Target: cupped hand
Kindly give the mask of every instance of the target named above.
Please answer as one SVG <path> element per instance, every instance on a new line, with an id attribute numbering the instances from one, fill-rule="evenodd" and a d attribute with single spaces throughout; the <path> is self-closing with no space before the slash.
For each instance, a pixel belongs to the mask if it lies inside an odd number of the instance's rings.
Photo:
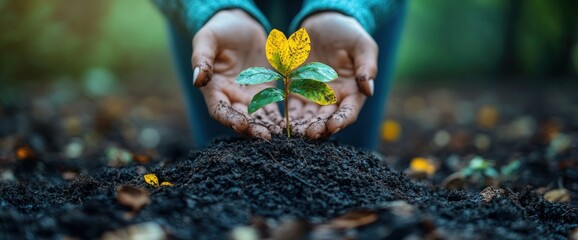
<path id="1" fill-rule="evenodd" d="M 304 20 L 302 25 L 309 33 L 311 40 L 311 52 L 307 62 L 319 62 L 326 63 L 337 71 L 339 78 L 329 83 L 337 98 L 337 105 L 320 106 L 295 95 L 290 98 L 289 107 L 291 117 L 290 122 L 293 133 L 312 139 L 324 138 L 336 133 L 347 126 L 355 122 L 367 96 L 373 95 L 373 82 L 377 72 L 377 65 L 378 47 L 373 39 L 354 18 L 335 12 L 322 12 L 312 15 Z"/>
<path id="2" fill-rule="evenodd" d="M 233 129 L 237 132 L 252 137 L 270 139 L 272 134 L 280 134 L 282 130 L 279 125 L 282 119 L 277 105 L 271 104 L 250 115 L 247 113 L 247 108 L 253 96 L 266 87 L 270 87 L 274 83 L 257 85 L 243 86 L 236 83 L 236 77 L 241 71 L 249 67 L 260 66 L 267 66 L 264 50 L 266 36 L 263 27 L 255 20 L 242 10 L 235 9 L 220 11 L 211 18 L 195 35 L 193 39 L 193 48 L 192 61 L 194 86 L 199 87 L 203 95 L 211 117 L 222 124 Z"/>

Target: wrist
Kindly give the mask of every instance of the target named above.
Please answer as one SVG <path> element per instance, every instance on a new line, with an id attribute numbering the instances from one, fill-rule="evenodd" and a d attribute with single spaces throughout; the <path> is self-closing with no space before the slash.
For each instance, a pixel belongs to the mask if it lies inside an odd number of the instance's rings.
<path id="1" fill-rule="evenodd" d="M 342 20 L 345 21 L 352 21 L 356 22 L 358 21 L 354 18 L 337 11 L 321 11 L 312 14 L 308 16 L 302 21 L 301 26 L 301 27 L 305 27 L 314 25 L 314 23 L 321 22 L 330 22 L 336 19 Z"/>
<path id="2" fill-rule="evenodd" d="M 217 12 L 213 17 L 214 18 L 224 18 L 228 23 L 229 21 L 242 22 L 248 24 L 264 32 L 266 30 L 266 26 L 262 25 L 253 15 L 245 10 L 240 8 L 232 8 L 230 9 L 224 9 Z"/>

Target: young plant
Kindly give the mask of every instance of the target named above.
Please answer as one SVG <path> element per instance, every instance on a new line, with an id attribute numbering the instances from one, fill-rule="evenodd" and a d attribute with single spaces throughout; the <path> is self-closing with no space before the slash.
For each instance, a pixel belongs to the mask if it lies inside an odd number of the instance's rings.
<path id="1" fill-rule="evenodd" d="M 305 29 L 301 28 L 290 36 L 288 40 L 280 30 L 273 29 L 270 33 L 267 39 L 265 48 L 267 60 L 276 71 L 261 67 L 252 67 L 245 70 L 240 73 L 236 80 L 240 84 L 247 84 L 252 85 L 265 83 L 277 80 L 282 80 L 284 87 L 281 89 L 273 87 L 267 88 L 256 94 L 252 99 L 248 107 L 248 113 L 250 114 L 267 105 L 279 101 L 284 100 L 287 137 L 290 138 L 290 131 L 288 109 L 288 97 L 290 93 L 298 94 L 320 105 L 327 105 L 336 103 L 336 97 L 333 91 L 327 83 L 338 77 L 336 71 L 327 65 L 319 62 L 312 62 L 300 67 L 299 66 L 305 62 L 309 55 L 311 47 L 309 35 Z"/>

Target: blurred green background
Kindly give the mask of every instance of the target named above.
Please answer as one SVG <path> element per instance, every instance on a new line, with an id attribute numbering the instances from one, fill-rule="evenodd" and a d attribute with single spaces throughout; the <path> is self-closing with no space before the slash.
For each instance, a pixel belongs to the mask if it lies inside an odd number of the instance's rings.
<path id="1" fill-rule="evenodd" d="M 65 153 L 70 149 L 72 157 L 82 154 L 99 154 L 110 148 L 145 152 L 146 156 L 181 156 L 189 150 L 190 139 L 186 111 L 173 67 L 167 31 L 163 17 L 150 0 L 0 0 L 0 160 L 11 155 L 18 146 L 30 146 L 38 151 Z M 556 106 L 535 109 L 565 109 L 570 119 L 578 119 L 571 97 L 578 81 L 578 0 L 410 0 L 408 16 L 402 37 L 392 94 L 388 102 L 388 118 L 401 120 L 405 115 L 431 130 L 442 125 L 447 118 L 471 127 L 476 111 L 489 107 L 504 116 L 528 115 L 527 110 L 515 111 L 498 96 L 506 96 L 520 106 L 531 103 L 532 108 L 545 104 Z M 537 119 L 552 113 L 546 111 L 532 117 Z M 399 141 L 402 146 L 413 147 L 406 141 Z M 525 91 L 534 87 L 538 92 Z M 154 149 L 163 150 L 159 155 Z"/>
<path id="2" fill-rule="evenodd" d="M 568 0 L 439 0 L 435 1 L 413 0 L 410 4 L 408 17 L 403 35 L 396 73 L 397 84 L 458 83 L 466 79 L 470 81 L 509 81 L 516 80 L 526 82 L 575 81 L 578 75 L 578 1 Z M 121 84 L 137 81 L 146 81 L 174 85 L 168 41 L 163 17 L 150 1 L 136 0 L 110 0 L 88 1 L 66 0 L 0 0 L 0 78 L 3 85 L 8 84 L 12 86 L 66 78 L 73 79 L 84 79 L 86 85 L 90 85 L 90 79 L 105 76 L 115 79 L 122 79 Z"/>

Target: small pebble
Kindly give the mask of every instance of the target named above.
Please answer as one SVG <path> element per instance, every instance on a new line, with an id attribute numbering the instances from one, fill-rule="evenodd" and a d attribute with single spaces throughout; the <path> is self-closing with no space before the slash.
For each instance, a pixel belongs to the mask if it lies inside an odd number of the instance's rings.
<path id="1" fill-rule="evenodd" d="M 230 238 L 232 240 L 256 240 L 260 239 L 259 236 L 258 232 L 255 228 L 248 226 L 239 226 L 241 227 L 236 227 L 231 231 Z"/>
<path id="2" fill-rule="evenodd" d="M 146 128 L 142 130 L 138 136 L 138 140 L 139 144 L 145 148 L 154 148 L 159 144 L 161 140 L 161 136 L 158 130 L 154 128 Z"/>
<path id="3" fill-rule="evenodd" d="M 435 135 L 433 140 L 436 145 L 441 148 L 442 148 L 448 145 L 451 139 L 451 135 L 445 130 L 439 130 Z"/>
<path id="4" fill-rule="evenodd" d="M 474 139 L 474 144 L 478 150 L 484 151 L 486 150 L 490 147 L 491 143 L 491 140 L 489 136 L 485 134 L 478 134 Z"/>

